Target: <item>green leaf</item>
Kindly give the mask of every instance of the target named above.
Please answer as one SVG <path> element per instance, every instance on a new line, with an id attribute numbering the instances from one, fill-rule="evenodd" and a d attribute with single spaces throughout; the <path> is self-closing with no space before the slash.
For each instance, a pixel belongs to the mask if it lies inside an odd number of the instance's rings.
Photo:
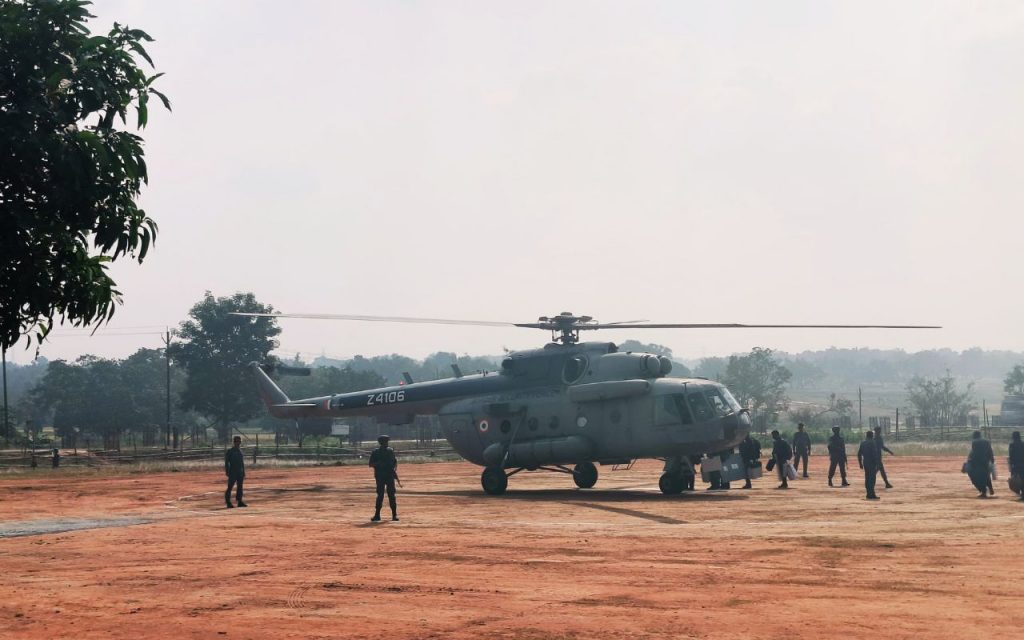
<path id="1" fill-rule="evenodd" d="M 137 42 L 131 42 L 129 45 L 130 48 L 142 57 L 149 63 L 151 67 L 154 66 L 153 62 L 151 58 L 146 51 L 142 45 Z"/>
<path id="2" fill-rule="evenodd" d="M 148 120 L 148 94 L 144 92 L 139 94 L 137 108 L 136 106 L 137 114 L 137 127 L 141 129 L 145 128 Z"/>
<path id="3" fill-rule="evenodd" d="M 162 102 L 165 107 L 168 111 L 172 111 L 170 102 L 166 96 L 158 90 L 150 88 L 148 89 L 149 93 L 155 94 Z"/>

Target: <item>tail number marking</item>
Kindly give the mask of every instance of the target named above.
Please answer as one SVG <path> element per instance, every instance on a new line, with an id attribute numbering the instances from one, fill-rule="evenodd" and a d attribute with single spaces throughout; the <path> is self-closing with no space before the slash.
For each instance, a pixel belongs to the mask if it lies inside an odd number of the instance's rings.
<path id="1" fill-rule="evenodd" d="M 384 392 L 376 394 L 367 394 L 367 406 L 370 406 L 403 402 L 405 399 L 405 391 L 400 391 Z"/>

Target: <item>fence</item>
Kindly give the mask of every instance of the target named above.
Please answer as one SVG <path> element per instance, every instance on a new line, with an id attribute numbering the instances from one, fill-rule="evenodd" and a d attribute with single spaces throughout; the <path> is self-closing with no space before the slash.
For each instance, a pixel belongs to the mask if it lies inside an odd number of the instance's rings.
<path id="1" fill-rule="evenodd" d="M 1021 427 L 1009 426 L 980 426 L 964 425 L 962 426 L 928 427 L 917 426 L 908 428 L 903 426 L 888 431 L 886 436 L 895 441 L 939 441 L 952 442 L 959 441 L 968 442 L 971 438 L 974 431 L 980 431 L 984 437 L 994 442 L 1010 442 L 1012 431 L 1021 430 Z"/>
<path id="2" fill-rule="evenodd" d="M 204 447 L 181 450 L 149 449 L 139 449 L 131 451 L 103 450 L 61 450 L 59 460 L 59 466 L 94 467 L 105 467 L 149 463 L 195 462 L 200 461 L 223 462 L 225 449 L 221 447 Z M 321 464 L 354 462 L 367 459 L 373 448 L 316 446 L 312 447 L 284 446 L 271 446 L 264 447 L 247 447 L 243 449 L 248 462 L 256 464 L 261 460 L 291 461 L 297 463 Z M 51 467 L 53 461 L 52 448 L 0 451 L 0 468 Z M 400 458 L 431 458 L 443 460 L 457 457 L 453 449 L 447 446 L 418 447 L 413 441 L 406 446 L 392 442 Z"/>

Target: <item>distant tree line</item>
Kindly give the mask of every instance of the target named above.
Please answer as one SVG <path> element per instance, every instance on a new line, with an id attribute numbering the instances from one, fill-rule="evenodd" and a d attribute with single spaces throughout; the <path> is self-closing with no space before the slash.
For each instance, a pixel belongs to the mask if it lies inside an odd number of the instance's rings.
<path id="1" fill-rule="evenodd" d="M 418 360 L 397 354 L 336 360 L 321 357 L 307 363 L 297 355 L 285 364 L 313 369 L 310 376 L 280 377 L 274 371 L 278 329 L 275 318 L 237 317 L 232 312 L 270 313 L 273 308 L 257 301 L 251 292 L 218 298 L 207 292 L 176 330 L 170 346 L 170 374 L 171 430 L 167 429 L 167 351 L 143 348 L 121 360 L 84 355 L 72 361 L 41 359 L 28 366 L 13 366 L 10 378 L 16 426 L 37 430 L 45 424 L 52 425 L 57 436 L 81 443 L 83 438 L 116 447 L 128 432 L 140 437 L 142 444 L 170 443 L 180 437 L 194 438 L 212 428 L 223 442 L 237 425 L 250 423 L 296 436 L 329 434 L 331 419 L 305 420 L 297 425 L 268 417 L 259 399 L 249 364 L 253 362 L 267 364 L 283 389 L 292 398 L 313 397 L 401 383 L 406 372 L 416 381 L 452 377 L 454 363 L 464 374 L 497 369 L 501 356 L 472 356 L 440 351 Z M 801 406 L 790 411 L 789 388 L 834 377 L 831 372 L 878 371 L 877 362 L 903 362 L 898 378 L 913 370 L 929 370 L 938 363 L 965 358 L 976 371 L 1005 362 L 1008 352 L 938 351 L 907 354 L 898 351 L 838 350 L 805 353 L 797 358 L 765 348 L 756 348 L 747 354 L 699 360 L 692 374 L 723 382 L 763 427 L 777 422 L 783 413 L 810 426 L 824 426 L 853 412 L 853 402 L 832 392 L 827 406 Z M 947 368 L 940 376 L 913 375 L 905 383 L 908 399 L 926 426 L 958 424 L 977 406 L 970 383 L 962 389 Z M 1024 368 L 1017 353 L 1018 363 L 1003 369 L 1006 393 L 1024 393 Z M 619 345 L 621 350 L 652 352 L 672 359 L 672 351 L 665 346 L 628 340 Z M 672 375 L 691 375 L 683 364 L 677 362 Z"/>

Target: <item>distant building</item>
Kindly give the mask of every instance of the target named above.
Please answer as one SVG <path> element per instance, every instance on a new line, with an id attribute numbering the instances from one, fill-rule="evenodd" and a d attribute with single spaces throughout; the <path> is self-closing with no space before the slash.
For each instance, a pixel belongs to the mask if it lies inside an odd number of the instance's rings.
<path id="1" fill-rule="evenodd" d="M 1024 426 L 1024 396 L 1020 395 L 1009 395 L 1004 397 L 1001 406 L 999 420 L 999 424 L 1003 426 Z"/>

